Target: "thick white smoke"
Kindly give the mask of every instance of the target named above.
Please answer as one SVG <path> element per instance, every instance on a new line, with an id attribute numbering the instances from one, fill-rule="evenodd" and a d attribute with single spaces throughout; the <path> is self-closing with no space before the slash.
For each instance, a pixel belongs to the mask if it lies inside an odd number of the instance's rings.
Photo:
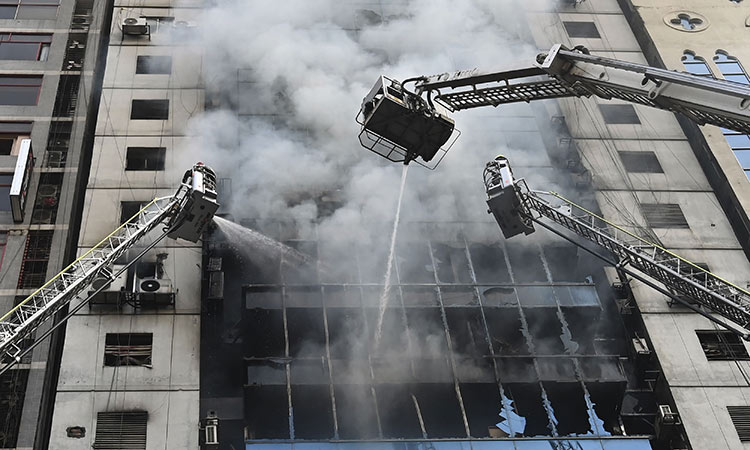
<path id="1" fill-rule="evenodd" d="M 232 178 L 233 197 L 230 209 L 235 217 L 293 219 L 302 225 L 319 222 L 319 233 L 340 241 L 371 242 L 382 239 L 394 212 L 401 169 L 358 146 L 358 126 L 354 121 L 363 97 L 381 73 L 398 79 L 475 67 L 491 68 L 518 61 L 532 61 L 537 49 L 517 39 L 511 25 L 523 20 L 509 2 L 493 0 L 451 1 L 445 0 L 369 3 L 332 1 L 248 1 L 220 0 L 202 16 L 196 44 L 202 47 L 207 94 L 232 105 L 199 115 L 189 126 L 195 137 L 192 151 L 215 168 L 221 177 Z M 405 221 L 488 220 L 483 203 L 482 168 L 502 148 L 496 137 L 482 132 L 492 127 L 492 116 L 464 113 L 457 121 L 464 134 L 435 173 L 416 168 L 410 172 L 404 203 Z M 322 219 L 315 200 L 331 192 L 342 202 L 333 214 Z"/>

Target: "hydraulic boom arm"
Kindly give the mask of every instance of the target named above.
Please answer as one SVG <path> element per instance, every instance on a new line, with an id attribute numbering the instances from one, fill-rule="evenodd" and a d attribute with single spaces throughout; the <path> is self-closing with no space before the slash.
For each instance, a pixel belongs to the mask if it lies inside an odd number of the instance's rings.
<path id="1" fill-rule="evenodd" d="M 677 300 L 686 304 L 694 303 L 728 320 L 728 323 L 709 314 L 703 314 L 710 319 L 750 340 L 750 292 L 737 286 L 660 246 L 647 241 L 555 193 L 530 190 L 523 179 L 514 180 L 507 159 L 501 156 L 487 164 L 484 175 L 489 212 L 493 214 L 507 239 L 520 233 L 531 234 L 534 230 L 534 222 L 548 228 L 543 218 L 607 250 L 617 257 L 617 268 L 626 269 L 630 267 L 660 283 L 666 288 L 666 292 L 646 279 L 638 278 Z M 570 240 L 582 247 L 576 240 Z"/>
<path id="2" fill-rule="evenodd" d="M 215 175 L 211 169 L 199 162 L 188 173 L 174 196 L 154 199 L 131 218 L 0 318 L 0 362 L 11 364 L 17 362 L 43 338 L 38 332 L 41 326 L 88 288 L 95 279 L 104 277 L 114 280 L 119 274 L 111 272 L 113 263 L 160 224 L 165 224 L 164 233 L 151 243 L 151 247 L 166 236 L 185 239 L 195 242 L 218 207 L 215 189 Z M 8 364 L 0 372 L 7 370 Z"/>
<path id="3" fill-rule="evenodd" d="M 556 44 L 549 52 L 538 54 L 536 64 L 485 73 L 476 69 L 410 79 L 402 83 L 382 77 L 364 100 L 358 119 L 362 126 L 360 141 L 363 146 L 392 160 L 394 154 L 403 156 L 400 161 L 408 162 L 418 157 L 428 163 L 448 143 L 454 124 L 447 116 L 447 112 L 509 103 L 567 97 L 596 96 L 603 99 L 617 99 L 680 113 L 701 125 L 710 124 L 744 133 L 750 133 L 750 87 L 739 83 L 651 67 L 590 54 L 583 48 L 570 50 Z M 407 90 L 404 85 L 413 82 L 414 91 Z"/>

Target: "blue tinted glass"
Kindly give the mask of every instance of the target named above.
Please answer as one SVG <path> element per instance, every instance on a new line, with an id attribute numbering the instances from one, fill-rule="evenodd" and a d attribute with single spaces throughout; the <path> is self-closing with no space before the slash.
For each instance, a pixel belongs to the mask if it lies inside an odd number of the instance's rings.
<path id="1" fill-rule="evenodd" d="M 750 137 L 746 134 L 732 134 L 730 135 L 726 135 L 725 137 L 730 146 L 734 149 L 739 149 L 750 148 Z"/>
<path id="2" fill-rule="evenodd" d="M 700 62 L 696 63 L 691 63 L 685 62 L 685 67 L 688 72 L 695 75 L 710 75 L 711 73 L 708 67 L 705 63 Z"/>
<path id="3" fill-rule="evenodd" d="M 743 74 L 744 75 L 725 75 L 724 77 L 726 80 L 744 84 L 750 84 L 750 81 L 747 76 Z"/>
<path id="4" fill-rule="evenodd" d="M 746 170 L 745 173 L 749 180 L 750 180 L 750 170 Z"/>
<path id="5" fill-rule="evenodd" d="M 742 74 L 743 72 L 742 67 L 738 63 L 734 62 L 724 62 L 718 63 L 717 61 L 717 66 L 720 70 L 722 74 Z"/>
<path id="6" fill-rule="evenodd" d="M 750 169 L 750 150 L 739 150 L 734 152 L 739 162 L 743 169 Z"/>

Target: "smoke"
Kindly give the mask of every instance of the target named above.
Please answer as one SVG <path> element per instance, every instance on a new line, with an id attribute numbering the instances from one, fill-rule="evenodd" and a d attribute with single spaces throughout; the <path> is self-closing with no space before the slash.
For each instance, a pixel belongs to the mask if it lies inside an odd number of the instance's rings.
<path id="1" fill-rule="evenodd" d="M 189 123 L 190 145 L 182 154 L 213 166 L 220 178 L 232 178 L 232 197 L 220 199 L 234 218 L 272 219 L 296 224 L 298 236 L 314 236 L 329 247 L 329 282 L 349 283 L 354 258 L 360 268 L 379 273 L 359 273 L 360 277 L 382 282 L 385 253 L 395 211 L 401 168 L 360 147 L 357 137 L 360 128 L 354 121 L 362 99 L 382 73 L 397 79 L 478 67 L 488 69 L 522 61 L 532 62 L 538 50 L 520 38 L 514 27 L 526 20 L 510 0 L 418 0 L 389 3 L 371 3 L 374 9 L 335 0 L 298 0 L 274 1 L 218 0 L 202 14 L 198 30 L 179 37 L 187 44 L 200 48 L 208 109 Z M 461 227 L 446 225 L 452 222 L 491 222 L 485 206 L 482 172 L 485 162 L 501 152 L 523 164 L 534 165 L 543 151 L 530 152 L 505 140 L 497 129 L 498 111 L 463 112 L 457 122 L 463 134 L 435 173 L 414 167 L 408 175 L 403 203 L 403 241 L 427 233 L 446 242 L 461 240 Z M 450 354 L 441 319 L 419 321 L 417 315 L 388 313 L 382 348 L 376 353 L 369 347 L 374 331 L 374 316 L 352 323 L 350 318 L 330 337 L 329 351 L 348 363 L 336 374 L 352 384 L 367 384 L 380 374 L 363 371 L 359 362 L 363 355 L 382 361 L 393 379 L 402 382 L 416 379 L 415 364 L 394 365 L 393 360 L 446 359 Z M 496 242 L 501 232 L 495 226 L 475 228 L 474 242 Z M 326 354 L 321 340 L 304 342 L 304 354 Z M 503 115 L 503 127 L 510 129 L 530 119 Z M 544 188 L 549 179 L 540 175 L 533 187 Z M 409 227 L 409 223 L 433 223 L 432 227 Z M 468 359 L 453 350 L 453 359 Z M 531 341 L 526 323 L 522 332 Z"/>

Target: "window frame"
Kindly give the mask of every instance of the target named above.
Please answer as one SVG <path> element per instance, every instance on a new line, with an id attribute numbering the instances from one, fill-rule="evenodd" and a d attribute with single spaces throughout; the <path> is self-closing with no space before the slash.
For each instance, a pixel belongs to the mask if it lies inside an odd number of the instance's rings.
<path id="1" fill-rule="evenodd" d="M 143 332 L 131 332 L 129 333 L 105 333 L 105 339 L 103 363 L 104 367 L 153 367 L 153 333 Z M 131 352 L 138 353 L 142 352 L 145 354 L 137 354 L 131 357 Z M 136 343 L 130 343 L 135 339 Z M 140 357 L 144 360 L 139 361 Z M 141 338 L 144 342 L 140 342 Z"/>
<path id="2" fill-rule="evenodd" d="M 0 103 L 0 106 L 37 106 L 41 93 L 43 82 L 43 75 L 10 74 L 0 75 L 0 88 L 7 87 L 7 88 L 14 87 L 36 87 L 37 89 L 34 103 L 23 103 L 19 104 L 9 103 Z M 29 84 L 13 83 L 5 83 L 4 80 L 9 80 L 14 79 L 19 80 L 23 79 L 32 80 L 38 80 L 38 84 L 34 84 L 28 83 Z"/>
<path id="3" fill-rule="evenodd" d="M 714 329 L 715 330 L 695 330 L 696 336 L 708 361 L 750 361 L 750 354 L 740 338 L 734 333 L 730 331 Z M 723 353 L 719 355 L 710 356 L 706 351 L 707 347 L 710 352 L 712 344 L 718 345 L 718 349 Z M 716 342 L 707 342 L 700 338 L 702 335 L 711 339 L 715 339 Z M 735 342 L 730 342 L 724 338 L 730 337 Z M 741 349 L 741 354 L 736 354 L 737 349 Z"/>
<path id="4" fill-rule="evenodd" d="M 0 60 L 25 61 L 38 61 L 43 62 L 47 60 L 53 37 L 53 33 L 19 33 L 10 32 L 6 33 L 0 33 L 0 49 L 2 49 L 3 45 L 12 44 L 38 44 L 35 59 L 4 58 L 0 57 Z M 13 38 L 16 36 L 35 36 L 37 39 L 21 40 L 17 40 Z M 43 51 L 46 47 L 47 51 L 42 60 Z M 46 37 L 46 40 L 41 40 L 41 37 Z"/>
<path id="5" fill-rule="evenodd" d="M 132 99 L 131 102 L 130 120 L 169 120 L 170 104 L 170 99 Z M 145 108 L 146 102 L 166 102 L 166 108 L 164 117 L 153 114 L 151 115 L 147 114 L 143 114 L 143 110 L 139 117 L 135 117 L 137 105 L 144 105 L 138 108 Z M 155 111 L 152 107 L 152 112 L 162 112 L 160 111 Z"/>
<path id="6" fill-rule="evenodd" d="M 568 21 L 563 21 L 563 27 L 566 33 L 569 38 L 580 39 L 602 39 L 601 33 L 598 28 L 595 21 L 573 20 Z M 589 24 L 593 25 L 593 28 L 597 36 L 581 35 L 581 31 L 591 31 L 589 30 L 583 30 L 580 24 Z M 577 27 L 581 27 L 581 29 L 576 29 Z"/>
<path id="7" fill-rule="evenodd" d="M 126 152 L 125 171 L 165 171 L 166 153 L 166 147 L 128 146 Z M 130 164 L 131 159 L 138 160 L 137 155 L 132 155 L 132 159 L 130 154 L 137 152 L 141 152 L 145 153 L 152 152 L 157 155 L 153 163 L 155 164 L 155 168 L 148 167 L 149 158 L 145 157 L 142 158 L 144 167 L 135 167 Z"/>
<path id="8" fill-rule="evenodd" d="M 137 55 L 136 60 L 136 68 L 135 75 L 172 75 L 173 60 L 172 55 Z M 153 63 L 149 63 L 148 60 L 152 58 L 168 58 L 169 61 L 168 66 L 169 71 L 140 71 L 141 68 L 148 69 L 149 67 L 153 67 Z"/>
<path id="9" fill-rule="evenodd" d="M 12 18 L 0 19 L 1 20 L 56 20 L 59 13 L 60 0 L 45 0 L 44 2 L 40 2 L 25 0 L 0 0 L 0 7 L 8 7 L 15 6 L 15 11 Z M 19 11 L 22 7 L 31 8 L 47 8 L 56 7 L 54 17 L 37 18 L 19 17 Z"/>

